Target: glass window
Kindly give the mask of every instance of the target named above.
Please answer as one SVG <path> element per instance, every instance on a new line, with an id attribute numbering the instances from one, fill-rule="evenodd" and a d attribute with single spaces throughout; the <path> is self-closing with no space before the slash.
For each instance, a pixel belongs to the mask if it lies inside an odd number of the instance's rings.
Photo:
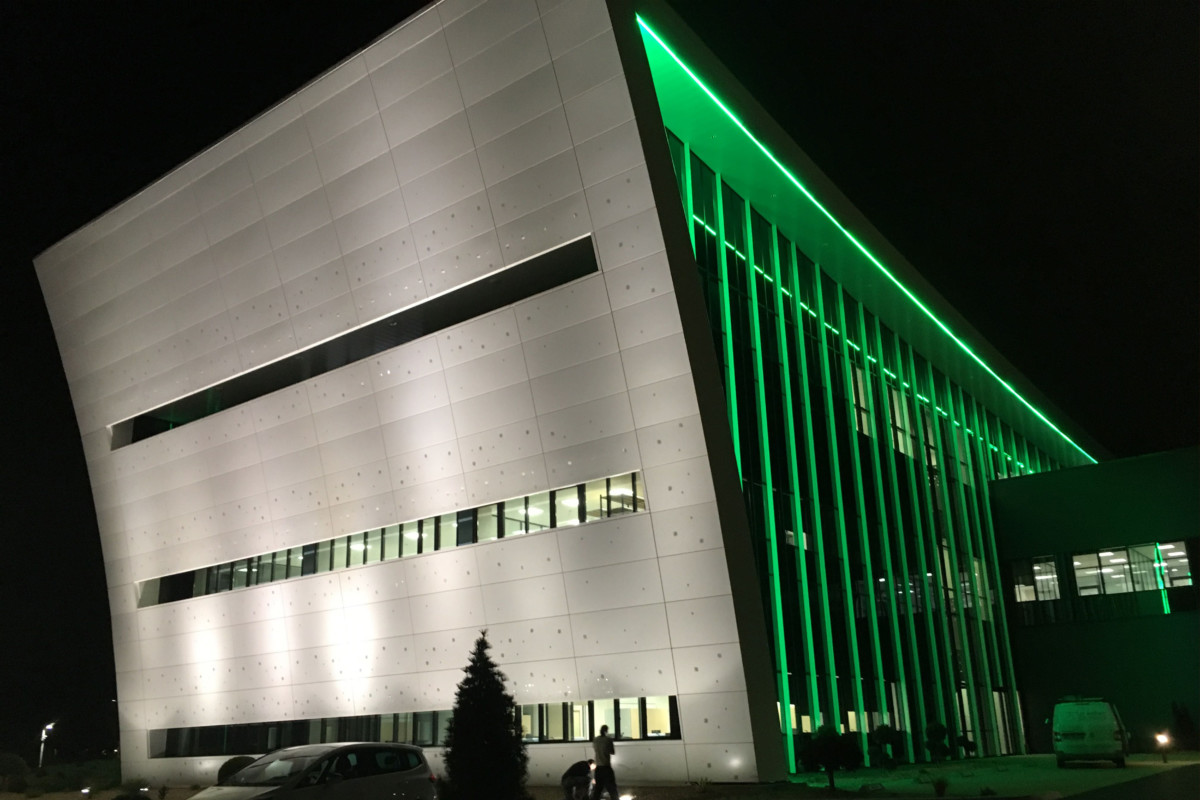
<path id="1" fill-rule="evenodd" d="M 364 534 L 364 563 L 370 564 L 379 562 L 383 560 L 382 549 L 382 545 L 383 529 L 374 529 Z"/>
<path id="2" fill-rule="evenodd" d="M 609 516 L 637 511 L 638 500 L 635 496 L 634 487 L 634 474 L 627 474 L 609 479 L 609 486 L 608 490 L 609 498 Z"/>
<path id="3" fill-rule="evenodd" d="M 564 721 L 564 703 L 550 703 L 541 705 L 542 719 L 542 741 L 563 741 L 567 739 Z"/>
<path id="4" fill-rule="evenodd" d="M 1077 589 L 1080 596 L 1089 596 L 1102 594 L 1099 559 L 1096 554 L 1078 554 L 1073 557 L 1073 564 Z"/>
<path id="5" fill-rule="evenodd" d="M 1156 568 L 1156 545 L 1150 544 L 1128 548 L 1130 573 L 1134 591 L 1150 591 L 1159 589 L 1159 577 Z"/>
<path id="6" fill-rule="evenodd" d="M 591 734 L 589 706 L 589 702 L 575 702 L 570 704 L 568 720 L 570 726 L 569 737 L 571 741 L 589 741 L 593 738 Z"/>
<path id="7" fill-rule="evenodd" d="M 331 542 L 330 559 L 328 569 L 344 569 L 349 563 L 348 555 L 349 551 L 350 537 L 339 537 Z M 318 559 L 323 561 L 319 553 Z"/>
<path id="8" fill-rule="evenodd" d="M 668 737 L 672 735 L 672 731 L 669 696 L 652 696 L 645 698 L 645 728 L 647 737 L 651 738 L 662 737 Z"/>
<path id="9" fill-rule="evenodd" d="M 327 572 L 330 569 L 333 547 L 332 541 L 324 541 L 315 545 L 314 567 L 313 571 L 317 573 Z M 343 562 L 344 560 L 344 543 L 343 545 Z"/>
<path id="10" fill-rule="evenodd" d="M 477 541 L 482 542 L 496 540 L 499 535 L 499 512 L 495 503 L 478 509 L 477 516 Z"/>
<path id="11" fill-rule="evenodd" d="M 621 739 L 642 739 L 642 717 L 639 698 L 623 698 L 618 701 L 620 725 L 619 730 Z"/>
<path id="12" fill-rule="evenodd" d="M 444 743 L 450 721 L 452 717 L 452 712 L 448 710 L 434 712 L 436 723 L 436 738 L 434 744 L 440 746 Z"/>
<path id="13" fill-rule="evenodd" d="M 507 537 L 525 534 L 526 530 L 525 498 L 504 501 L 501 505 L 503 509 L 503 535 Z"/>
<path id="14" fill-rule="evenodd" d="M 232 585 L 232 564 L 227 563 L 217 566 L 217 591 L 229 591 Z"/>
<path id="15" fill-rule="evenodd" d="M 599 734 L 601 726 L 607 725 L 611 736 L 615 738 L 617 734 L 616 721 L 615 700 L 597 700 L 592 702 L 593 730 L 595 735 Z"/>
<path id="16" fill-rule="evenodd" d="M 580 524 L 580 504 L 581 486 L 573 486 L 552 492 L 555 515 L 554 525 L 560 527 Z"/>
<path id="17" fill-rule="evenodd" d="M 399 526 L 400 532 L 400 540 L 402 548 L 401 554 L 404 556 L 412 555 L 419 552 L 419 543 L 420 539 L 419 526 L 419 522 L 408 522 Z"/>
<path id="18" fill-rule="evenodd" d="M 274 566 L 272 573 L 272 580 L 277 581 L 288 578 L 288 571 L 289 559 L 288 550 L 284 550 L 278 551 L 273 554 Z"/>
<path id="19" fill-rule="evenodd" d="M 435 552 L 436 518 L 432 517 L 419 521 L 419 552 L 424 553 Z"/>
<path id="20" fill-rule="evenodd" d="M 240 560 L 233 563 L 232 580 L 232 589 L 245 588 L 248 584 L 249 568 L 249 562 L 246 560 Z"/>
<path id="21" fill-rule="evenodd" d="M 1161 544 L 1159 548 L 1163 560 L 1159 563 L 1163 571 L 1164 581 L 1168 587 L 1191 586 L 1192 580 L 1189 561 L 1186 548 L 1183 541 Z"/>
<path id="22" fill-rule="evenodd" d="M 457 513 L 442 514 L 438 519 L 438 549 L 443 550 L 456 547 L 458 543 L 457 532 Z"/>
<path id="23" fill-rule="evenodd" d="M 548 529 L 550 525 L 550 492 L 543 492 L 528 497 L 526 510 L 527 518 L 527 525 L 526 529 L 529 533 Z"/>
<path id="24" fill-rule="evenodd" d="M 523 741 L 530 742 L 539 741 L 538 718 L 538 705 L 520 705 L 520 712 Z"/>
<path id="25" fill-rule="evenodd" d="M 608 482 L 606 478 L 587 482 L 585 486 L 585 508 L 584 517 L 585 521 L 591 521 L 609 516 Z"/>
<path id="26" fill-rule="evenodd" d="M 476 541 L 475 537 L 476 521 L 476 509 L 470 509 L 457 512 L 456 519 L 456 539 L 458 545 L 463 545 L 472 544 Z"/>
<path id="27" fill-rule="evenodd" d="M 1111 550 L 1103 551 L 1098 554 L 1104 594 L 1115 594 L 1133 592 L 1133 587 L 1128 560 L 1128 554 L 1125 548 L 1118 548 Z"/>
<path id="28" fill-rule="evenodd" d="M 383 528 L 382 543 L 382 559 L 387 560 L 399 557 L 401 553 L 401 542 L 400 525 L 390 525 Z"/>
<path id="29" fill-rule="evenodd" d="M 367 534 L 363 532 L 352 534 L 347 537 L 348 547 L 346 566 L 362 566 L 365 562 L 367 546 L 366 539 Z"/>
<path id="30" fill-rule="evenodd" d="M 413 743 L 424 746 L 430 746 L 434 744 L 435 734 L 434 725 L 435 721 L 434 716 L 435 712 L 429 711 L 423 712 L 415 712 L 412 714 L 413 736 Z"/>
<path id="31" fill-rule="evenodd" d="M 1032 568 L 1032 562 L 1028 560 L 1020 560 L 1013 563 L 1013 572 L 1014 594 L 1016 602 L 1033 602 L 1037 600 L 1034 575 Z"/>
<path id="32" fill-rule="evenodd" d="M 1037 600 L 1055 600 L 1060 599 L 1060 592 L 1054 556 L 1041 556 L 1033 559 L 1032 564 L 1033 577 Z M 977 582 L 979 579 L 979 568 L 977 564 Z M 981 581 L 976 584 L 982 586 Z"/>

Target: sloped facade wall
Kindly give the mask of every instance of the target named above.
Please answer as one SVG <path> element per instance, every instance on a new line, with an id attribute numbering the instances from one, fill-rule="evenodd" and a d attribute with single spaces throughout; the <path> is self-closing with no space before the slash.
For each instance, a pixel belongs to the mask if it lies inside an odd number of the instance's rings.
<path id="1" fill-rule="evenodd" d="M 519 703 L 656 695 L 678 695 L 682 741 L 620 744 L 621 779 L 753 780 L 757 774 L 728 576 L 696 396 L 644 159 L 607 9 L 600 0 L 475 2 L 444 0 L 39 257 L 36 266 L 58 340 L 83 439 L 104 553 L 116 655 L 123 770 L 156 781 L 207 782 L 223 758 L 150 758 L 146 737 L 154 729 L 449 708 L 472 641 L 485 626 Z M 644 478 L 647 513 L 139 609 L 136 584 L 147 579 L 635 470 Z M 151 438 L 112 450 L 110 426 L 583 235 L 592 235 L 601 273 Z M 532 780 L 555 783 L 563 765 L 587 752 L 578 744 L 531 747 Z"/>

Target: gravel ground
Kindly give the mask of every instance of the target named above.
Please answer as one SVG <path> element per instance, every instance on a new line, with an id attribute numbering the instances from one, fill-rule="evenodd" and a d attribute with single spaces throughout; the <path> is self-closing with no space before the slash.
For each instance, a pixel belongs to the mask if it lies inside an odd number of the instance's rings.
<path id="1" fill-rule="evenodd" d="M 993 790 L 998 798 L 1060 798 L 1142 777 L 1184 764 L 1200 762 L 1200 753 L 1174 753 L 1166 765 L 1155 755 L 1136 755 L 1129 759 L 1127 768 L 1119 769 L 1107 763 L 1082 764 L 1063 769 L 1057 768 L 1052 755 L 1021 756 L 953 762 L 927 768 L 908 764 L 895 770 L 863 769 L 852 773 L 840 772 L 836 774 L 837 792 L 830 794 L 825 776 L 818 774 L 805 775 L 790 783 L 766 784 L 652 785 L 620 785 L 621 792 L 635 800 L 775 800 L 837 797 L 934 798 L 932 781 L 939 776 L 948 779 L 948 798 L 980 797 L 984 788 Z M 561 800 L 561 790 L 557 787 L 528 787 L 533 800 Z M 83 800 L 79 791 L 42 794 L 38 800 Z M 165 800 L 188 800 L 197 790 L 173 787 Z M 90 795 L 87 800 L 112 800 L 120 791 L 111 790 Z M 0 793 L 0 800 L 29 800 L 21 793 Z"/>
<path id="2" fill-rule="evenodd" d="M 1176 753 L 1165 766 L 1157 756 L 1137 755 L 1130 757 L 1127 768 L 1120 769 L 1108 763 L 1083 763 L 1060 769 L 1050 755 L 1020 756 L 953 762 L 925 768 L 915 765 L 907 765 L 892 771 L 869 769 L 836 774 L 837 792 L 830 794 L 823 774 L 803 775 L 794 783 L 762 785 L 731 784 L 654 786 L 620 785 L 621 791 L 637 800 L 773 800 L 777 798 L 864 797 L 928 798 L 935 797 L 932 781 L 943 776 L 948 782 L 946 797 L 980 797 L 984 789 L 991 789 L 1000 798 L 1047 798 L 1066 797 L 1090 790 L 1147 776 L 1155 772 L 1200 760 L 1200 753 Z M 561 791 L 554 787 L 530 787 L 534 800 L 561 800 Z"/>

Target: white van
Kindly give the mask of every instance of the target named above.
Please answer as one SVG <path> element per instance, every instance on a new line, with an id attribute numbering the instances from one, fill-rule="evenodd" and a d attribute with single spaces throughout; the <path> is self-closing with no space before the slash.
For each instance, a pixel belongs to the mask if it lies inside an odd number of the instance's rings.
<path id="1" fill-rule="evenodd" d="M 1072 760 L 1111 760 L 1119 767 L 1125 767 L 1128 743 L 1128 735 L 1115 705 L 1101 698 L 1062 698 L 1054 707 L 1052 727 L 1055 756 L 1059 767 Z"/>

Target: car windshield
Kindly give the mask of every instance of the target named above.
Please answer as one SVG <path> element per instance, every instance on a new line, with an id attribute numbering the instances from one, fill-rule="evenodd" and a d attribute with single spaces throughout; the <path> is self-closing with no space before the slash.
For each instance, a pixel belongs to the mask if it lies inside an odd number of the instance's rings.
<path id="1" fill-rule="evenodd" d="M 325 747 L 307 747 L 303 748 L 280 750 L 260 758 L 228 778 L 222 785 L 231 786 L 248 786 L 281 785 L 302 771 L 310 764 L 330 749 Z"/>

